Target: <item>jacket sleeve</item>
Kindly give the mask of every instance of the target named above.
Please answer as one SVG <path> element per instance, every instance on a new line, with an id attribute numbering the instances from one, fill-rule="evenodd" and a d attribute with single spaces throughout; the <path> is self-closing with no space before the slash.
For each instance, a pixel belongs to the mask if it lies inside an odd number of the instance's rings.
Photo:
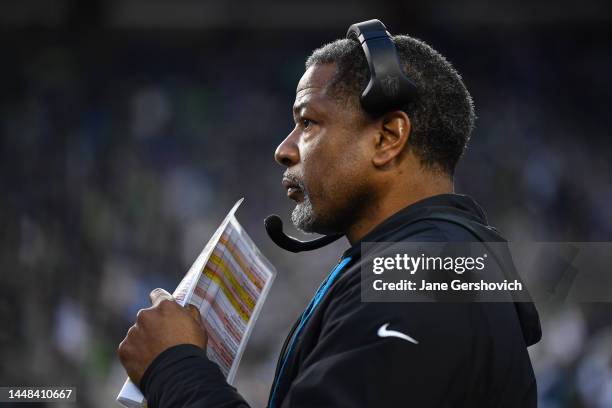
<path id="1" fill-rule="evenodd" d="M 463 378 L 469 361 L 478 355 L 466 353 L 470 343 L 468 336 L 470 322 L 462 305 L 446 303 L 365 303 L 360 301 L 360 294 L 349 291 L 330 302 L 327 309 L 324 326 L 317 345 L 304 361 L 300 375 L 292 382 L 281 408 L 413 406 L 444 406 L 464 390 Z M 230 386 L 216 364 L 207 359 L 205 351 L 195 346 L 186 344 L 173 347 L 160 354 L 147 369 L 141 381 L 141 388 L 150 408 L 180 407 L 185 408 L 248 408 L 249 406 L 234 387 Z M 379 337 L 379 328 L 387 323 L 386 329 L 406 334 L 419 344 L 395 337 Z M 474 350 L 483 346 L 473 343 Z"/>
<path id="2" fill-rule="evenodd" d="M 477 347 L 469 337 L 473 331 L 469 327 L 472 323 L 464 305 L 445 303 L 362 303 L 358 286 L 331 301 L 326 310 L 322 331 L 314 350 L 305 359 L 298 375 L 291 385 L 282 403 L 281 408 L 332 407 L 379 407 L 384 406 L 427 407 L 450 406 L 464 390 L 463 376 L 470 357 L 469 348 Z M 396 331 L 408 336 L 417 343 L 389 335 L 389 331 Z"/>
<path id="3" fill-rule="evenodd" d="M 228 384 L 218 366 L 207 358 L 204 350 L 194 345 L 184 344 L 169 348 L 160 354 L 147 369 L 141 380 L 140 387 L 147 400 L 147 406 L 151 408 L 172 408 L 176 407 L 189 408 L 248 408 L 249 406 L 235 388 Z"/>

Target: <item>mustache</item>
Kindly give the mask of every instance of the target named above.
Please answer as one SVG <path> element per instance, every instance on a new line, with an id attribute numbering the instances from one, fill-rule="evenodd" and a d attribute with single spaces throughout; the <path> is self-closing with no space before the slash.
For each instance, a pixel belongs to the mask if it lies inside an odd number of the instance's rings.
<path id="1" fill-rule="evenodd" d="M 283 178 L 298 186 L 298 188 L 304 192 L 306 192 L 306 187 L 302 179 L 299 177 L 287 171 L 285 171 L 284 175 L 283 173 Z"/>

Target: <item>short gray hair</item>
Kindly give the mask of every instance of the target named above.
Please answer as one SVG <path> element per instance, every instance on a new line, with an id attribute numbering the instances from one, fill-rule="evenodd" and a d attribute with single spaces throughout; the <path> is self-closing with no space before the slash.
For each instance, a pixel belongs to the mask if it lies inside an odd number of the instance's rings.
<path id="1" fill-rule="evenodd" d="M 423 41 L 404 35 L 392 36 L 405 73 L 417 84 L 417 94 L 415 99 L 401 108 L 411 119 L 411 132 L 408 145 L 425 166 L 439 168 L 450 175 L 454 175 L 454 170 L 466 147 L 474 126 L 475 116 L 473 101 L 459 74 L 443 56 Z M 345 100 L 349 100 L 366 115 L 359 102 L 359 96 L 369 81 L 370 73 L 362 48 L 355 40 L 339 39 L 315 50 L 306 60 L 306 69 L 316 64 L 336 64 L 337 71 L 330 85 L 333 94 Z"/>

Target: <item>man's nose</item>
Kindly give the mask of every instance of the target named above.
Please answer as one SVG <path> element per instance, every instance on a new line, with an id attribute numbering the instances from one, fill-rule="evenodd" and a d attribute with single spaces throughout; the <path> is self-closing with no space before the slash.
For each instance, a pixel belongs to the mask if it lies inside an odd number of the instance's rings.
<path id="1" fill-rule="evenodd" d="M 296 164 L 300 161 L 299 149 L 297 144 L 297 140 L 295 132 L 291 132 L 279 145 L 276 150 L 274 155 L 275 159 L 278 163 L 287 167 L 290 167 Z"/>

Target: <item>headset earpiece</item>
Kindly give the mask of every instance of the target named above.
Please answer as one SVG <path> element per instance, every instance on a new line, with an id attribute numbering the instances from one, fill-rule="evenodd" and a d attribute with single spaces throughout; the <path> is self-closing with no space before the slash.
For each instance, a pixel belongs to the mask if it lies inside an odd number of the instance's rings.
<path id="1" fill-rule="evenodd" d="M 363 22 L 354 24 L 349 27 L 346 38 L 357 40 L 362 47 L 369 66 L 370 74 L 370 80 L 361 96 L 361 104 L 366 111 L 375 116 L 399 108 L 412 100 L 416 93 L 416 84 L 404 74 L 395 46 L 389 33 L 383 23 L 376 19 Z"/>

